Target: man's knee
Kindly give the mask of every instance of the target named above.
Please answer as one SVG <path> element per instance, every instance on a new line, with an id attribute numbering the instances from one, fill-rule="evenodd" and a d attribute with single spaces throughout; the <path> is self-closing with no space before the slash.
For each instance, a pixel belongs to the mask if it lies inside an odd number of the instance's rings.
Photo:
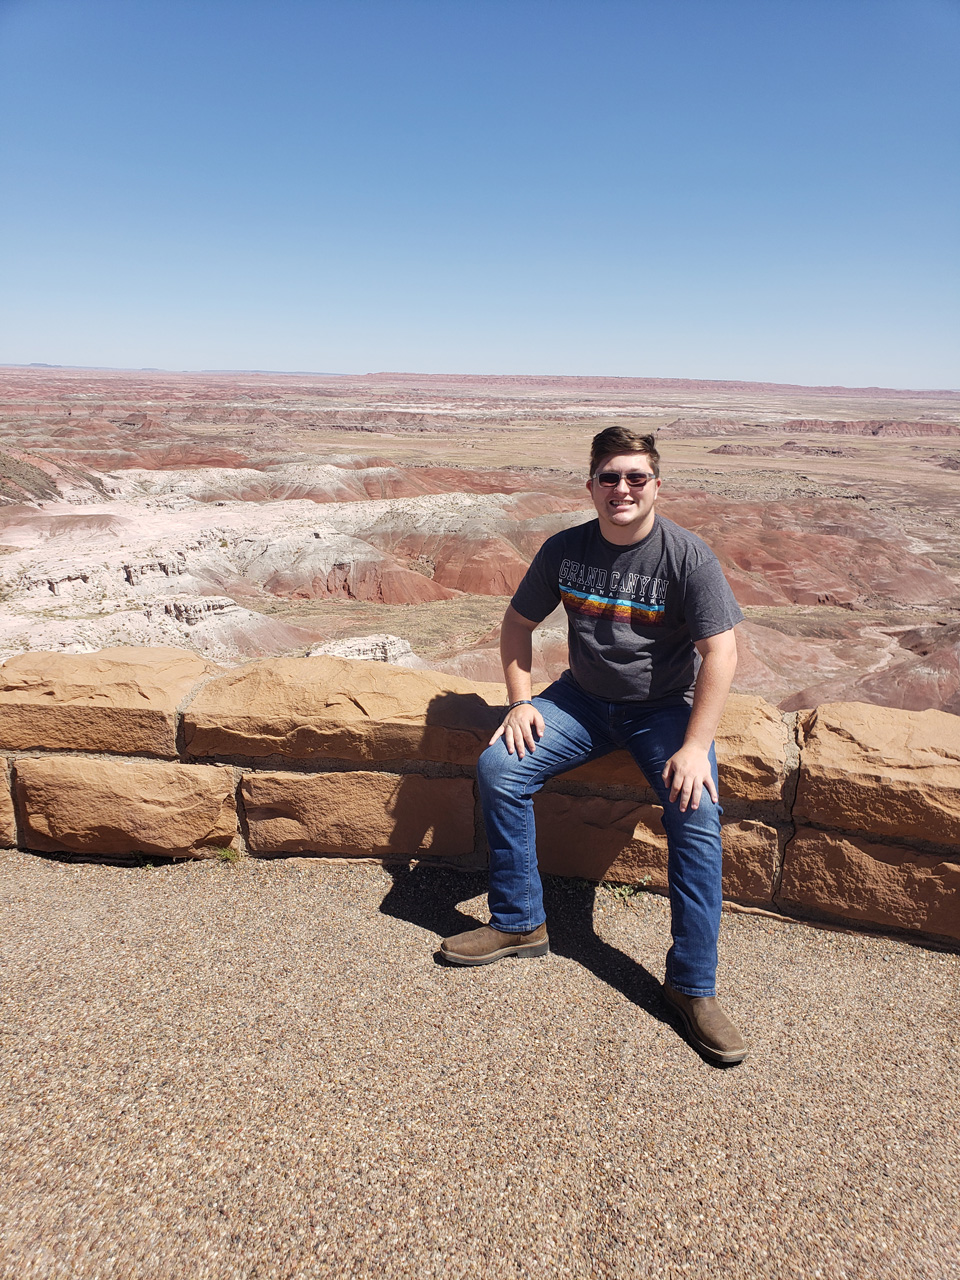
<path id="1" fill-rule="evenodd" d="M 494 791 L 502 787 L 509 778 L 516 764 L 516 756 L 508 753 L 501 737 L 481 753 L 477 765 L 477 781 L 482 791 Z"/>
<path id="2" fill-rule="evenodd" d="M 536 790 L 543 778 L 538 767 L 539 763 L 528 753 L 521 759 L 516 752 L 510 754 L 501 738 L 481 752 L 477 766 L 477 779 L 481 795 L 499 795 L 509 797 L 526 794 L 531 790 Z"/>
<path id="3" fill-rule="evenodd" d="M 719 836 L 721 828 L 720 820 L 722 812 L 721 806 L 713 800 L 705 789 L 695 810 L 690 804 L 685 811 L 681 811 L 679 800 L 671 801 L 667 799 L 663 806 L 662 824 L 669 835 L 672 831 L 680 838 L 686 833 L 693 835 Z"/>

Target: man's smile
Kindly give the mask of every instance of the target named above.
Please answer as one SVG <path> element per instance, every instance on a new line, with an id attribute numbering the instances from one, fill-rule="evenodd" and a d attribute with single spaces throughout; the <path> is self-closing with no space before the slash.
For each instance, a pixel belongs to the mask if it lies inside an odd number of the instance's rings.
<path id="1" fill-rule="evenodd" d="M 624 545 L 641 540 L 653 528 L 655 507 L 660 481 L 650 474 L 651 464 L 646 454 L 634 455 L 614 455 L 602 461 L 587 486 L 601 522 L 601 528 L 605 524 L 611 539 Z M 597 477 L 601 471 L 616 473 L 616 485 L 601 484 Z M 631 486 L 627 478 L 634 474 L 639 481 Z M 649 477 L 645 484 L 641 482 L 643 477 Z"/>

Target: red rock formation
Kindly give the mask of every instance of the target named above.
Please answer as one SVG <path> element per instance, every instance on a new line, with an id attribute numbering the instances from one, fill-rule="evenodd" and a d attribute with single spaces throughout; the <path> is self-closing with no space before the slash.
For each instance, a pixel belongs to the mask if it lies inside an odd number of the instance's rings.
<path id="1" fill-rule="evenodd" d="M 938 710 L 960 715 L 960 623 L 945 623 L 938 626 L 919 628 L 905 634 L 899 643 L 911 655 L 869 674 L 808 684 L 804 689 L 784 699 L 780 705 L 786 710 L 809 708 L 827 702 L 860 702 L 913 711 Z"/>
<path id="2" fill-rule="evenodd" d="M 329 564 L 330 556 L 325 554 L 317 556 L 299 555 L 293 556 L 290 563 L 277 568 L 263 580 L 264 589 L 274 595 L 298 599 L 338 598 L 380 602 L 386 604 L 416 604 L 453 598 L 458 592 L 401 565 L 386 556 L 378 557 L 371 547 L 366 552 L 352 553 Z"/>
<path id="3" fill-rule="evenodd" d="M 910 550 L 896 524 L 850 503 L 804 500 L 757 505 L 742 503 L 732 504 L 705 494 L 666 495 L 661 511 L 705 539 L 716 553 L 740 602 L 749 605 L 782 604 L 829 604 L 848 607 L 874 600 L 888 600 L 897 604 L 940 604 L 958 597 L 958 586 L 930 560 Z"/>
<path id="4" fill-rule="evenodd" d="M 166 438 L 180 434 L 172 424 L 143 413 L 139 414 L 131 414 L 122 420 L 120 426 L 131 426 L 137 428 L 137 435 L 139 439 Z"/>
<path id="5" fill-rule="evenodd" d="M 434 581 L 448 587 L 473 594 L 510 595 L 515 591 L 527 570 L 528 563 L 509 542 L 502 538 L 492 537 L 470 537 L 461 539 L 448 538 L 436 556 Z"/>

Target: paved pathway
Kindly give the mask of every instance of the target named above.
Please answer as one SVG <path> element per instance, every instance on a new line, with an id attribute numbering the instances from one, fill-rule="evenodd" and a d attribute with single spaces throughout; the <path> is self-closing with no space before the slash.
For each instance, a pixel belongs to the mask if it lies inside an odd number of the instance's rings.
<path id="1" fill-rule="evenodd" d="M 749 1038 L 751 1057 L 732 1070 L 710 1067 L 680 1037 L 657 992 L 668 923 L 665 900 L 646 894 L 628 903 L 579 883 L 553 881 L 549 888 L 553 955 L 469 970 L 442 967 L 433 957 L 436 938 L 483 914 L 482 879 L 424 869 L 392 874 L 374 865 L 215 863 L 137 869 L 68 864 L 9 852 L 0 856 L 5 1116 L 0 1153 L 0 1273 L 6 1277 L 134 1278 L 411 1277 L 829 1277 L 949 1280 L 960 1275 L 958 1195 L 958 957 L 877 938 L 818 930 L 754 916 L 725 915 L 722 940 L 724 1001 Z"/>

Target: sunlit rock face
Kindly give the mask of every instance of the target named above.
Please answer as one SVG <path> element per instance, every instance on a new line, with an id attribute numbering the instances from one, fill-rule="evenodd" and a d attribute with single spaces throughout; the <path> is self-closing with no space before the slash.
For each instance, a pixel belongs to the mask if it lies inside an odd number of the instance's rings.
<path id="1" fill-rule="evenodd" d="M 177 753 L 177 710 L 201 680 L 218 672 L 218 667 L 181 648 L 141 648 L 125 647 L 81 655 L 40 651 L 20 654 L 0 665 L 0 738 L 9 749 L 28 750 L 35 748 L 98 751 L 106 741 L 114 753 L 174 758 Z"/>
<path id="2" fill-rule="evenodd" d="M 505 687 L 377 661 L 328 655 L 267 659 L 220 669 L 180 649 L 120 648 L 91 654 L 26 653 L 0 666 L 0 846 L 92 858 L 288 856 L 440 861 L 473 870 L 487 865 L 474 768 L 505 708 Z M 937 711 L 910 712 L 855 703 L 831 703 L 796 717 L 750 695 L 732 695 L 721 718 L 716 743 L 723 806 L 724 895 L 742 905 L 951 941 L 960 940 L 960 717 Z M 540 866 L 546 872 L 667 890 L 667 852 L 658 799 L 628 753 L 616 752 L 551 781 L 536 797 Z M 399 642 L 387 634 L 366 637 L 367 647 L 397 656 Z"/>
<path id="3" fill-rule="evenodd" d="M 25 844 L 38 852 L 56 851 L 105 857 L 136 852 L 165 856 L 210 856 L 237 843 L 238 831 L 233 779 L 223 771 L 164 761 L 89 760 L 63 756 L 21 760 L 16 767 L 15 797 L 23 820 Z"/>

